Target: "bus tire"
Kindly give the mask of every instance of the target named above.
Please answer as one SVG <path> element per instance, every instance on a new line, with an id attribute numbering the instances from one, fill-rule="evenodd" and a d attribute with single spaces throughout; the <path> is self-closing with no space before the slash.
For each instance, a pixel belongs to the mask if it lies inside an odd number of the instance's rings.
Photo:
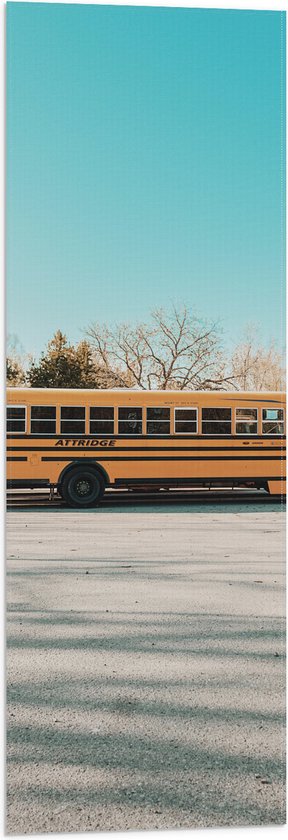
<path id="1" fill-rule="evenodd" d="M 99 471 L 97 471 L 92 467 L 83 465 L 69 470 L 64 477 L 60 489 L 60 493 L 68 505 L 75 507 L 91 507 L 97 505 L 103 496 L 105 489 L 105 482 L 103 477 Z"/>

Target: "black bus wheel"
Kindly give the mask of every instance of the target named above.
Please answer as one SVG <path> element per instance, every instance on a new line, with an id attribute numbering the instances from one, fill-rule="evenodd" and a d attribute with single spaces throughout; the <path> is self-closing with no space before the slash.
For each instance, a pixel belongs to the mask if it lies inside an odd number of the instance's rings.
<path id="1" fill-rule="evenodd" d="M 68 504 L 75 507 L 87 507 L 96 505 L 100 500 L 104 494 L 105 486 L 104 480 L 101 474 L 92 468 L 83 466 L 71 470 L 64 477 L 60 490 L 61 495 Z"/>

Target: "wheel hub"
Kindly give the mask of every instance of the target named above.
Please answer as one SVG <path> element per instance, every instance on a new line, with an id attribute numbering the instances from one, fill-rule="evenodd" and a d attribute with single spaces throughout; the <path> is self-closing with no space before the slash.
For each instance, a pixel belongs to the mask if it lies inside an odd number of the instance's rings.
<path id="1" fill-rule="evenodd" d="M 77 482 L 77 483 L 76 487 L 78 495 L 83 496 L 87 495 L 90 491 L 90 484 L 88 480 L 82 479 Z"/>

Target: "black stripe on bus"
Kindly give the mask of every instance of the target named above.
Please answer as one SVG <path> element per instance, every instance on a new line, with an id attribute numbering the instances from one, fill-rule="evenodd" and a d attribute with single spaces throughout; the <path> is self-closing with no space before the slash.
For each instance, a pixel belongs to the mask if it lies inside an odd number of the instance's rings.
<path id="1" fill-rule="evenodd" d="M 179 456 L 165 456 L 161 458 L 160 456 L 138 456 L 134 457 L 122 456 L 115 458 L 105 455 L 106 456 L 98 455 L 93 458 L 80 458 L 78 453 L 75 453 L 75 458 L 60 456 L 51 456 L 53 457 L 45 456 L 41 457 L 41 461 L 58 461 L 73 461 L 74 460 L 79 463 L 79 459 L 83 462 L 96 461 L 112 461 L 116 462 L 129 461 L 177 461 L 217 461 L 219 460 L 228 462 L 236 460 L 243 461 L 243 457 L 239 456 L 232 457 L 212 456 L 194 456 Z M 263 456 L 262 453 L 257 456 L 252 456 L 246 460 L 256 460 L 260 461 L 267 460 L 286 460 L 286 457 L 279 458 L 275 458 L 272 456 Z"/>
<path id="2" fill-rule="evenodd" d="M 286 477 L 272 476 L 257 476 L 253 475 L 252 477 L 243 476 L 237 477 L 228 477 L 226 476 L 214 477 L 210 479 L 205 477 L 189 477 L 177 478 L 173 477 L 147 478 L 116 478 L 112 486 L 117 486 L 117 487 L 131 484 L 132 485 L 154 484 L 158 486 L 164 484 L 173 484 L 181 487 L 185 484 L 187 486 L 198 484 L 201 486 L 218 482 L 229 484 L 252 482 L 259 481 L 263 482 L 268 481 L 286 481 Z"/>
<path id="3" fill-rule="evenodd" d="M 246 476 L 234 477 L 214 477 L 210 480 L 205 478 L 190 477 L 190 478 L 185 477 L 176 479 L 175 476 L 169 478 L 165 477 L 153 478 L 116 478 L 114 482 L 109 484 L 108 486 L 116 487 L 128 485 L 143 485 L 143 483 L 159 486 L 159 483 L 164 484 L 168 484 L 181 487 L 184 485 L 189 486 L 197 484 L 201 486 L 218 482 L 228 485 L 238 483 L 255 482 L 255 474 L 251 477 Z M 36 488 L 50 485 L 49 478 L 37 480 L 29 479 L 7 479 L 7 488 Z M 286 481 L 286 477 L 272 476 L 267 476 L 256 477 L 256 481 L 261 479 L 261 482 L 270 481 Z"/>
<path id="4" fill-rule="evenodd" d="M 21 457 L 13 456 L 8 456 L 7 459 L 7 461 L 26 461 L 29 459 L 25 456 L 19 456 Z"/>
<path id="5" fill-rule="evenodd" d="M 49 487 L 50 483 L 49 479 L 48 478 L 44 479 L 39 479 L 35 480 L 31 479 L 7 479 L 7 489 L 14 488 L 20 488 L 33 489 L 45 487 Z"/>
<path id="6" fill-rule="evenodd" d="M 258 445 L 254 447 L 247 443 L 243 443 L 242 446 L 198 446 L 168 446 L 158 446 L 151 447 L 149 446 L 113 447 L 113 452 L 127 451 L 128 452 L 140 451 L 144 452 L 151 451 L 157 452 L 168 451 L 172 452 L 185 451 L 205 452 L 216 451 L 238 451 L 245 452 L 244 446 L 250 447 L 247 451 L 262 452 L 282 451 L 285 447 L 281 446 L 266 446 L 260 450 Z M 38 446 L 7 446 L 7 451 L 16 451 L 41 452 L 46 451 L 51 452 L 56 450 L 51 446 L 44 447 Z M 101 445 L 93 447 L 80 446 L 76 445 L 72 447 L 59 447 L 59 451 L 64 451 L 70 453 L 81 452 L 82 454 L 84 450 L 94 451 L 98 451 L 108 447 Z"/>
<path id="7" fill-rule="evenodd" d="M 264 399 L 266 398 L 260 399 L 260 398 L 256 400 L 252 398 L 241 397 L 237 397 L 237 395 L 235 396 L 231 396 L 231 400 L 229 397 L 229 402 L 235 401 L 236 402 L 252 402 L 255 406 L 256 409 L 257 405 L 262 403 L 265 404 L 271 403 L 284 405 L 283 400 L 271 399 Z M 202 408 L 211 408 L 215 407 L 211 405 L 209 406 L 202 406 Z M 219 406 L 219 408 L 226 407 L 224 408 L 229 408 L 229 406 Z M 191 408 L 194 407 L 191 404 Z M 180 408 L 182 407 L 181 405 Z"/>

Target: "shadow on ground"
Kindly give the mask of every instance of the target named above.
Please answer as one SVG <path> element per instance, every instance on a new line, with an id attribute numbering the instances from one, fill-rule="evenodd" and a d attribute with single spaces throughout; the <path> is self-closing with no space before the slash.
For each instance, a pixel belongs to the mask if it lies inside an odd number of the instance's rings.
<path id="1" fill-rule="evenodd" d="M 8 658 L 19 650 L 26 650 L 29 657 L 55 654 L 56 672 L 49 674 L 49 664 L 42 660 L 42 677 L 12 680 L 8 687 L 8 774 L 12 780 L 7 799 L 21 813 L 30 815 L 35 807 L 49 811 L 58 831 L 56 815 L 76 809 L 80 815 L 80 830 L 88 829 L 85 814 L 89 813 L 93 825 L 105 830 L 109 827 L 108 814 L 114 805 L 130 814 L 130 828 L 147 826 L 144 817 L 149 813 L 148 827 L 174 827 L 283 823 L 285 819 L 283 790 L 285 771 L 283 752 L 284 711 L 278 697 L 284 689 L 283 654 L 285 642 L 283 621 L 272 617 L 251 618 L 229 615 L 176 613 L 86 613 L 32 610 L 21 603 L 8 611 L 14 631 L 8 634 Z M 181 678 L 156 676 L 159 663 L 169 661 L 170 656 L 185 657 L 185 669 Z M 99 673 L 99 654 L 102 650 L 108 658 L 101 661 L 103 668 L 114 653 L 126 664 L 126 672 L 108 670 L 106 675 Z M 77 667 L 79 651 L 87 665 L 87 673 L 80 677 L 64 676 L 67 659 Z M 136 676 L 133 657 L 140 653 L 149 657 L 150 676 Z M 275 682 L 275 702 L 267 706 L 265 701 L 266 667 Z M 64 815 L 59 830 L 70 829 Z M 214 664 L 214 670 L 205 668 L 207 660 Z M 24 815 L 21 833 L 27 832 Z M 203 666 L 203 674 L 199 669 L 199 658 Z M 272 749 L 271 732 L 275 737 Z"/>

